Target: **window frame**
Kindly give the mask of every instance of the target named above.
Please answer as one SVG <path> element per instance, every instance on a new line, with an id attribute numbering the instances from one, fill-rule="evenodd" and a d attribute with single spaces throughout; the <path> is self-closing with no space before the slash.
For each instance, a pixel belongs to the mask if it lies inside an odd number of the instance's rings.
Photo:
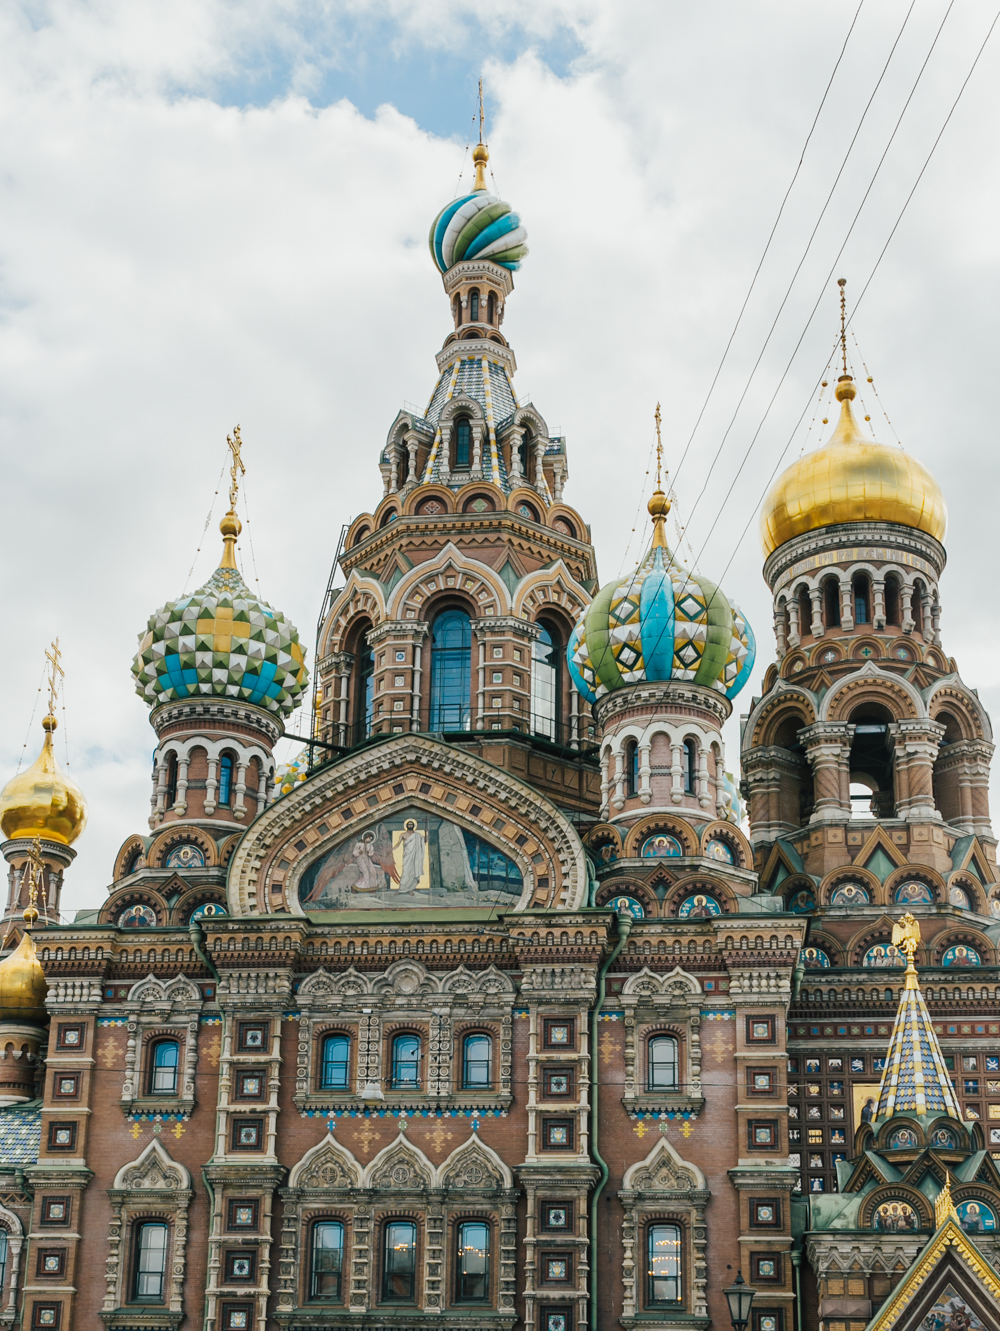
<path id="1" fill-rule="evenodd" d="M 638 740 L 631 738 L 626 741 L 624 748 L 624 758 L 625 790 L 626 798 L 637 798 L 639 788 L 639 769 Z"/>
<path id="2" fill-rule="evenodd" d="M 257 1251 L 255 1247 L 248 1246 L 245 1248 L 225 1249 L 223 1256 L 223 1284 L 246 1284 L 255 1283 L 257 1276 Z M 250 1269 L 248 1274 L 244 1276 L 235 1275 L 231 1268 L 232 1264 L 235 1259 L 243 1259 L 249 1262 Z"/>
<path id="3" fill-rule="evenodd" d="M 685 1234 L 683 1226 L 676 1221 L 649 1217 L 645 1223 L 644 1248 L 647 1270 L 644 1293 L 644 1307 L 651 1309 L 679 1309 L 685 1307 L 684 1300 Z M 661 1229 L 675 1231 L 677 1236 L 676 1276 L 656 1276 L 653 1270 L 653 1252 L 654 1232 Z M 671 1299 L 656 1298 L 653 1293 L 654 1285 L 657 1280 L 674 1280 L 678 1297 Z"/>
<path id="4" fill-rule="evenodd" d="M 494 1088 L 494 1036 L 488 1031 L 470 1031 L 463 1034 L 461 1038 L 461 1087 L 462 1091 L 483 1092 L 492 1092 Z M 488 1048 L 487 1059 L 474 1060 L 475 1065 L 480 1065 L 485 1061 L 487 1076 L 484 1082 L 470 1080 L 469 1070 L 470 1066 L 469 1046 L 472 1041 L 486 1041 Z"/>
<path id="5" fill-rule="evenodd" d="M 170 1264 L 170 1226 L 167 1220 L 156 1217 L 144 1217 L 133 1223 L 131 1239 L 131 1265 L 129 1283 L 129 1304 L 166 1306 L 168 1268 Z M 161 1269 L 157 1272 L 144 1272 L 142 1268 L 143 1236 L 154 1229 L 162 1231 L 163 1236 Z M 140 1282 L 145 1274 L 158 1275 L 160 1283 L 159 1292 L 154 1295 L 140 1292 Z"/>
<path id="6" fill-rule="evenodd" d="M 472 459 L 472 423 L 468 416 L 462 415 L 456 418 L 454 422 L 454 438 L 452 471 L 467 471 L 471 469 Z"/>
<path id="7" fill-rule="evenodd" d="M 181 1062 L 181 1042 L 178 1037 L 169 1035 L 157 1035 L 149 1040 L 147 1047 L 147 1061 L 146 1094 L 150 1096 L 175 1096 L 179 1095 Z M 176 1060 L 173 1065 L 173 1085 L 167 1089 L 156 1088 L 157 1073 L 162 1070 L 157 1061 L 159 1051 L 171 1047 L 176 1051 Z"/>
<path id="8" fill-rule="evenodd" d="M 557 743 L 561 740 L 563 677 L 561 668 L 563 653 L 563 638 L 554 625 L 540 620 L 535 623 L 540 635 L 531 642 L 530 721 L 532 733 Z M 551 698 L 545 698 L 545 692 L 551 689 Z M 547 707 L 551 709 L 551 716 L 544 715 Z"/>
<path id="9" fill-rule="evenodd" d="M 428 731 L 466 731 L 470 729 L 472 718 L 472 674 L 471 669 L 472 647 L 472 617 L 465 608 L 453 605 L 444 607 L 434 618 L 430 631 L 430 675 L 428 693 Z M 463 622 L 461 629 L 461 641 L 459 646 L 446 646 L 435 641 L 437 633 L 447 633 L 460 618 Z M 457 723 L 451 719 L 451 712 L 459 712 Z"/>
<path id="10" fill-rule="evenodd" d="M 344 1221 L 335 1217 L 325 1216 L 311 1219 L 309 1223 L 308 1256 L 308 1302 L 343 1305 L 344 1300 L 344 1256 L 346 1247 L 347 1233 Z M 317 1285 L 319 1277 L 329 1273 L 317 1271 L 317 1233 L 326 1226 L 339 1228 L 341 1241 L 339 1246 L 340 1262 L 336 1275 L 336 1294 L 317 1293 Z M 337 1251 L 325 1248 L 319 1251 Z"/>
<path id="11" fill-rule="evenodd" d="M 646 1038 L 646 1093 L 676 1093 L 681 1089 L 680 1066 L 680 1041 L 677 1036 L 668 1031 L 655 1031 L 648 1034 Z M 659 1042 L 673 1045 L 674 1055 L 673 1064 L 674 1076 L 672 1085 L 656 1085 L 653 1080 L 654 1061 L 653 1056 L 653 1046 Z"/>
<path id="12" fill-rule="evenodd" d="M 476 1304 L 483 1306 L 492 1305 L 492 1250 L 493 1228 L 488 1217 L 466 1217 L 456 1222 L 454 1243 L 455 1265 L 454 1302 L 461 1305 Z M 463 1231 L 472 1226 L 485 1230 L 486 1237 L 485 1252 L 485 1271 L 474 1278 L 483 1280 L 483 1291 L 482 1295 L 473 1295 L 463 1292 L 463 1282 L 466 1278 L 466 1273 L 463 1268 L 465 1258 L 462 1245 Z"/>
<path id="13" fill-rule="evenodd" d="M 219 807 L 229 807 L 232 800 L 234 770 L 235 766 L 233 756 L 228 752 L 220 755 L 218 770 L 218 797 L 216 802 Z"/>
<path id="14" fill-rule="evenodd" d="M 420 1093 L 423 1089 L 423 1038 L 420 1033 L 409 1030 L 391 1034 L 389 1040 L 389 1090 L 399 1093 Z M 412 1082 L 401 1081 L 398 1070 L 405 1062 L 397 1055 L 397 1045 L 404 1040 L 416 1041 L 417 1051 L 416 1064 L 416 1079 Z"/>
<path id="15" fill-rule="evenodd" d="M 381 1259 L 381 1268 L 379 1284 L 380 1295 L 379 1304 L 415 1304 L 417 1300 L 417 1280 L 419 1235 L 419 1227 L 415 1220 L 403 1217 L 389 1217 L 382 1220 L 380 1249 Z M 390 1269 L 389 1256 L 390 1233 L 397 1227 L 407 1226 L 412 1230 L 413 1238 L 411 1250 L 412 1255 L 409 1276 L 410 1293 L 406 1295 L 399 1295 L 389 1292 L 389 1280 L 396 1273 Z"/>
<path id="16" fill-rule="evenodd" d="M 696 741 L 689 736 L 683 742 L 684 761 L 683 770 L 683 794 L 697 795 L 698 767 L 698 747 Z"/>
<path id="17" fill-rule="evenodd" d="M 319 1050 L 317 1088 L 320 1091 L 351 1091 L 352 1038 L 349 1033 L 341 1030 L 326 1030 L 319 1034 Z M 327 1047 L 337 1041 L 346 1041 L 346 1059 L 342 1064 L 327 1058 Z M 344 1067 L 344 1078 L 342 1082 L 327 1080 L 327 1066 Z"/>

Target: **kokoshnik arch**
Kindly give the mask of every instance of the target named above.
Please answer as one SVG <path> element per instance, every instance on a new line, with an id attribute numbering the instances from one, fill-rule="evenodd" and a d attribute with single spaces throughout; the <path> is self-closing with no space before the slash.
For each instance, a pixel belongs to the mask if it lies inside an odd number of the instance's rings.
<path id="1" fill-rule="evenodd" d="M 601 585 L 586 520 L 568 504 L 569 446 L 515 390 L 516 358 L 503 329 L 527 239 L 519 215 L 485 188 L 486 145 L 477 146 L 475 188 L 444 206 L 429 233 L 451 320 L 425 411 L 399 411 L 378 456 L 381 490 L 351 525 L 320 635 L 307 751 L 276 771 L 273 748 L 310 685 L 297 629 L 243 583 L 236 560 L 239 435 L 220 567 L 201 589 L 152 613 L 132 666 L 156 736 L 148 827 L 124 838 L 103 904 L 61 923 L 59 892 L 87 816 L 83 797 L 54 760 L 50 709 L 40 758 L 0 796 L 9 884 L 0 979 L 0 1321 L 25 1327 L 229 1331 L 312 1328 L 679 1331 L 730 1324 L 722 1288 L 737 1270 L 756 1290 L 750 1331 L 994 1326 L 1000 1182 L 1000 889 L 987 799 L 991 722 L 943 644 L 944 500 L 928 472 L 899 448 L 873 442 L 856 420 L 847 365 L 835 388 L 842 415 L 830 442 L 785 471 L 764 506 L 765 577 L 773 593 L 776 654 L 743 723 L 742 805 L 720 734 L 756 658 L 754 631 L 720 586 L 676 559 L 666 541 L 667 494 L 657 479 L 649 550 L 633 574 Z"/>

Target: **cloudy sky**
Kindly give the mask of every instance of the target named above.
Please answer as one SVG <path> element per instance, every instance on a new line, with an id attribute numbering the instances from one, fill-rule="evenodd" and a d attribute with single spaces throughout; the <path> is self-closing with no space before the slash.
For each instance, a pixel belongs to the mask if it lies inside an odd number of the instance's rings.
<path id="1" fill-rule="evenodd" d="M 247 577 L 294 619 L 309 645 L 341 524 L 379 499 L 378 452 L 399 406 L 426 401 L 450 318 L 425 242 L 430 219 L 457 190 L 482 73 L 496 186 L 523 216 L 531 244 L 504 322 L 519 362 L 516 385 L 569 440 L 569 499 L 592 525 L 602 580 L 634 562 L 657 399 L 662 400 L 668 461 L 674 471 L 705 401 L 858 6 L 827 3 L 509 0 L 489 14 L 463 0 L 173 0 L 15 0 L 0 9 L 0 422 L 5 648 L 0 665 L 0 773 L 14 773 L 28 732 L 29 761 L 40 740 L 38 690 L 45 645 L 59 634 L 67 673 L 65 724 L 58 745 L 90 801 L 91 818 L 65 889 L 64 909 L 100 904 L 124 836 L 146 829 L 152 732 L 128 671 L 137 636 L 154 607 L 205 580 L 217 561 L 220 502 L 201 542 L 232 426 L 241 423 L 248 471 Z M 821 437 L 814 392 L 836 334 L 836 276 L 847 276 L 852 301 L 867 287 L 853 326 L 891 424 L 866 394 L 878 438 L 898 438 L 938 476 L 950 504 L 949 565 L 942 587 L 944 645 L 990 707 L 1000 707 L 1000 600 L 995 593 L 998 472 L 994 384 L 1000 287 L 997 173 L 1000 30 L 989 41 L 881 262 L 879 257 L 994 18 L 993 4 L 864 0 L 752 295 L 676 483 L 679 515 L 704 572 L 721 580 L 758 629 L 760 674 L 774 653 L 755 512 L 773 469 Z M 736 763 L 736 719 L 728 730 L 730 763 Z"/>

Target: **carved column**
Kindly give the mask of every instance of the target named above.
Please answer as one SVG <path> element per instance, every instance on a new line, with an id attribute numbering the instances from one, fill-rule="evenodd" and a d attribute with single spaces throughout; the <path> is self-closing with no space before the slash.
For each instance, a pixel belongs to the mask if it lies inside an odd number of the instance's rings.
<path id="1" fill-rule="evenodd" d="M 885 596 L 885 583 L 883 578 L 872 578 L 873 609 L 873 628 L 879 630 L 885 629 L 886 621 Z"/>
<path id="2" fill-rule="evenodd" d="M 650 764 L 651 742 L 647 737 L 638 745 L 639 767 L 639 788 L 638 793 L 640 801 L 644 804 L 649 804 L 651 799 L 650 778 Z"/>
<path id="3" fill-rule="evenodd" d="M 911 586 L 903 585 L 900 589 L 901 627 L 904 634 L 911 634 L 915 625 L 912 616 L 912 598 L 913 590 Z"/>
<path id="4" fill-rule="evenodd" d="M 841 626 L 843 630 L 851 632 L 854 628 L 854 612 L 853 587 L 850 578 L 841 578 L 840 583 L 841 607 Z"/>
<path id="5" fill-rule="evenodd" d="M 787 629 L 786 608 L 783 604 L 775 607 L 774 616 L 774 629 L 777 653 L 777 658 L 779 662 L 783 659 L 787 651 Z"/>
<path id="6" fill-rule="evenodd" d="M 792 648 L 797 647 L 801 642 L 800 610 L 798 598 L 793 595 L 787 603 L 787 608 L 789 619 L 788 646 Z"/>
<path id="7" fill-rule="evenodd" d="M 889 724 L 889 732 L 894 742 L 895 792 L 896 817 L 914 821 L 939 820 L 941 816 L 935 806 L 933 791 L 933 769 L 945 727 L 935 722 L 924 720 L 904 721 Z"/>
<path id="8" fill-rule="evenodd" d="M 408 455 L 408 467 L 406 483 L 409 486 L 417 483 L 417 458 L 419 439 L 417 435 L 409 433 L 405 436 L 405 444 Z"/>
<path id="9" fill-rule="evenodd" d="M 805 744 L 807 758 L 813 770 L 814 788 L 814 805 L 810 823 L 850 819 L 849 780 L 850 749 L 855 727 L 846 723 L 817 723 L 799 731 L 799 738 Z"/>
<path id="10" fill-rule="evenodd" d="M 823 636 L 824 631 L 822 613 L 822 591 L 818 588 L 812 588 L 809 593 L 811 605 L 811 634 L 817 638 Z"/>

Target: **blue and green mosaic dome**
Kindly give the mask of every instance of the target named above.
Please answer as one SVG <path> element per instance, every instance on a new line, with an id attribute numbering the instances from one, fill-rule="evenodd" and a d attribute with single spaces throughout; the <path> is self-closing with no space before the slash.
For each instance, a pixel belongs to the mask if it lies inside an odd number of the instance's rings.
<path id="1" fill-rule="evenodd" d="M 252 594 L 235 568 L 219 567 L 203 587 L 181 600 L 170 602 L 151 616 L 132 664 L 137 692 L 152 706 L 192 697 L 236 698 L 287 716 L 299 705 L 308 678 L 297 630 L 281 613 Z"/>
<path id="2" fill-rule="evenodd" d="M 748 680 L 755 657 L 755 639 L 749 623 L 718 587 L 698 573 L 690 572 L 677 562 L 665 546 L 654 546 L 636 573 L 603 586 L 574 629 L 567 648 L 569 669 L 577 690 L 592 704 L 612 690 L 643 682 L 685 681 L 717 690 L 732 700 Z"/>
<path id="3" fill-rule="evenodd" d="M 511 205 L 482 189 L 454 200 L 442 209 L 431 227 L 429 243 L 434 262 L 442 274 L 463 260 L 485 259 L 514 271 L 520 267 L 520 261 L 528 252 L 526 241 L 527 234 L 518 214 L 512 211 Z"/>

